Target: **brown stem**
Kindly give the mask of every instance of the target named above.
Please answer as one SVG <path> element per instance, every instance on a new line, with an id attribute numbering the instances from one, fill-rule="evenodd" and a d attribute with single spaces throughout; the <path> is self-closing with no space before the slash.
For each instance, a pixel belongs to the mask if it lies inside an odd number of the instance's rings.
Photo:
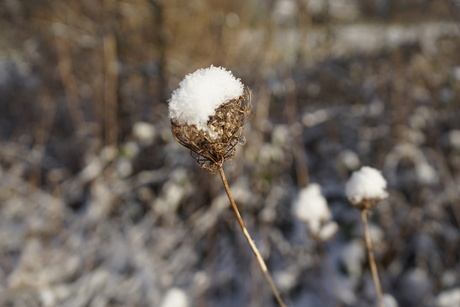
<path id="1" fill-rule="evenodd" d="M 362 221 L 366 247 L 367 251 L 373 279 L 380 307 L 384 307 L 382 295 L 382 291 L 379 279 L 377 268 L 375 262 L 373 250 L 370 235 L 367 217 L 368 209 L 361 209 L 361 217 Z"/>
<path id="2" fill-rule="evenodd" d="M 259 251 L 249 233 L 245 225 L 230 191 L 229 187 L 223 168 L 220 168 L 219 171 L 222 181 L 233 210 L 234 210 L 237 220 L 241 228 L 243 233 L 247 240 L 253 252 L 264 275 L 270 286 L 277 301 L 281 307 L 286 307 L 286 306 L 281 297 L 280 294 L 273 281 L 265 263 Z"/>
<path id="3" fill-rule="evenodd" d="M 117 95 L 118 81 L 117 54 L 117 44 L 115 34 L 109 33 L 103 36 L 103 46 L 105 65 L 105 80 L 104 95 L 105 121 L 105 144 L 118 147 L 118 132 L 119 128 L 118 117 L 118 93 Z"/>

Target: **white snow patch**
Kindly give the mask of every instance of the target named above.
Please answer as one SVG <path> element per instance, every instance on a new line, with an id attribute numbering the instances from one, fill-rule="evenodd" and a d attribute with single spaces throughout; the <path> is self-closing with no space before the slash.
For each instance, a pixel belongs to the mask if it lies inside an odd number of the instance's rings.
<path id="1" fill-rule="evenodd" d="M 354 152 L 350 150 L 345 150 L 343 151 L 342 151 L 339 157 L 339 159 L 343 166 L 344 166 L 349 170 L 356 170 L 360 165 L 360 160 L 357 154 Z"/>
<path id="2" fill-rule="evenodd" d="M 449 144 L 452 148 L 456 149 L 460 149 L 460 130 L 451 130 L 448 135 L 448 138 Z"/>
<path id="3" fill-rule="evenodd" d="M 293 211 L 295 215 L 299 220 L 303 221 L 307 224 L 309 229 L 313 234 L 318 235 L 321 229 L 322 224 L 331 219 L 331 213 L 328 207 L 326 199 L 322 195 L 320 187 L 318 184 L 311 184 L 302 189 L 299 194 L 293 205 Z"/>
<path id="4" fill-rule="evenodd" d="M 383 295 L 383 302 L 385 307 L 398 307 L 398 304 L 395 298 L 391 295 L 386 293 L 386 294 Z"/>
<path id="5" fill-rule="evenodd" d="M 296 272 L 295 272 L 291 270 L 282 270 L 284 271 L 277 272 L 274 276 L 276 283 L 281 291 L 289 291 L 296 286 L 297 280 Z"/>
<path id="6" fill-rule="evenodd" d="M 136 122 L 133 127 L 133 135 L 139 140 L 141 144 L 147 146 L 152 144 L 154 140 L 156 133 L 155 126 L 149 123 L 145 122 Z"/>
<path id="7" fill-rule="evenodd" d="M 454 288 L 443 292 L 437 297 L 436 302 L 436 306 L 439 307 L 443 307 L 460 306 L 460 288 Z"/>
<path id="8" fill-rule="evenodd" d="M 168 291 L 165 295 L 160 306 L 163 307 L 188 307 L 189 305 L 187 296 L 184 291 L 178 288 L 173 288 L 169 290 Z"/>
<path id="9" fill-rule="evenodd" d="M 425 161 L 421 161 L 421 163 L 418 163 L 416 167 L 416 172 L 419 182 L 424 185 L 435 184 L 439 182 L 439 177 L 437 171 L 429 164 Z"/>
<path id="10" fill-rule="evenodd" d="M 179 84 L 179 88 L 174 91 L 169 101 L 169 118 L 175 121 L 179 124 L 195 125 L 198 129 L 208 131 L 207 122 L 210 117 L 214 115 L 216 108 L 232 99 L 236 99 L 242 95 L 244 91 L 244 87 L 240 80 L 235 78 L 231 72 L 222 67 L 215 67 L 211 65 L 209 68 L 199 69 L 193 73 L 187 75 Z"/>
<path id="11" fill-rule="evenodd" d="M 337 233 L 338 229 L 339 228 L 337 223 L 333 221 L 328 221 L 320 230 L 318 236 L 321 241 L 327 241 L 331 240 L 336 233 Z"/>
<path id="12" fill-rule="evenodd" d="M 373 168 L 367 166 L 363 166 L 359 171 L 355 171 L 347 182 L 345 188 L 345 192 L 348 199 L 353 203 L 359 203 L 366 199 L 383 199 L 387 197 L 388 193 L 386 192 L 387 182 L 379 171 Z"/>
<path id="13" fill-rule="evenodd" d="M 362 274 L 362 263 L 365 257 L 365 248 L 361 240 L 355 239 L 347 244 L 344 248 L 341 253 L 341 260 L 348 273 L 349 277 L 354 279 L 359 278 Z"/>

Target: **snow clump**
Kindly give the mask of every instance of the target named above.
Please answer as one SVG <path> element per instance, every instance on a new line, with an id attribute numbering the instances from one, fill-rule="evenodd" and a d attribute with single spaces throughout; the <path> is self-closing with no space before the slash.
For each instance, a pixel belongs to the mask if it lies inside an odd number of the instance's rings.
<path id="1" fill-rule="evenodd" d="M 244 87 L 240 79 L 236 79 L 231 72 L 222 67 L 215 67 L 211 65 L 209 68 L 199 69 L 193 73 L 187 75 L 179 84 L 179 88 L 174 91 L 169 101 L 169 118 L 178 124 L 183 125 L 195 125 L 199 130 L 208 131 L 207 123 L 209 118 L 214 115 L 217 108 L 230 100 L 239 98 L 244 93 Z"/>
<path id="2" fill-rule="evenodd" d="M 329 221 L 332 217 L 326 200 L 322 194 L 320 186 L 317 184 L 311 184 L 301 190 L 293 205 L 293 213 L 298 219 L 306 223 L 307 227 L 313 235 L 323 241 L 329 240 L 336 232 L 339 226 L 333 221 Z"/>
<path id="3" fill-rule="evenodd" d="M 160 306 L 163 307 L 188 307 L 189 305 L 187 296 L 184 291 L 178 288 L 173 288 L 169 290 L 168 290 L 165 295 Z"/>
<path id="4" fill-rule="evenodd" d="M 387 182 L 382 175 L 379 170 L 367 166 L 363 166 L 359 171 L 355 171 L 347 182 L 345 188 L 345 193 L 348 199 L 354 204 L 358 204 L 365 200 L 381 200 L 389 196 L 386 190 Z"/>

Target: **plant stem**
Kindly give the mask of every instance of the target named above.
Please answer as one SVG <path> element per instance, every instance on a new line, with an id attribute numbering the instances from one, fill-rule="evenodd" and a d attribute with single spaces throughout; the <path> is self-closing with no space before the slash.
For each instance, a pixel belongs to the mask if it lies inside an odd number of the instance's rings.
<path id="1" fill-rule="evenodd" d="M 361 212 L 361 218 L 362 220 L 366 247 L 367 251 L 373 279 L 378 299 L 379 305 L 380 307 L 384 307 L 382 295 L 382 291 L 380 283 L 376 264 L 375 263 L 374 255 L 371 241 L 367 216 L 368 209 L 362 209 Z"/>
<path id="2" fill-rule="evenodd" d="M 247 240 L 253 252 L 264 275 L 270 286 L 277 301 L 281 307 L 286 307 L 286 306 L 281 297 L 279 292 L 274 283 L 265 263 L 259 251 L 249 233 L 245 225 L 230 191 L 229 187 L 223 168 L 220 168 L 219 171 L 222 181 L 233 210 L 235 213 L 238 222 L 241 228 L 243 233 Z"/>

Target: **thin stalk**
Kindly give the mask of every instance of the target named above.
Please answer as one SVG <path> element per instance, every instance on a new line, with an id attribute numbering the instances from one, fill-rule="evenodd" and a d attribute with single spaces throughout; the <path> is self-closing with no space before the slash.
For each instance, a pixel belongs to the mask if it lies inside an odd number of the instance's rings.
<path id="1" fill-rule="evenodd" d="M 368 259 L 370 264 L 373 280 L 375 287 L 378 299 L 379 305 L 380 307 L 384 307 L 383 300 L 382 291 L 379 279 L 377 268 L 374 257 L 373 249 L 371 241 L 369 227 L 368 223 L 367 216 L 368 209 L 361 209 L 361 216 L 363 227 L 365 242 L 366 247 L 368 255 Z"/>
<path id="2" fill-rule="evenodd" d="M 231 193 L 223 168 L 220 168 L 219 171 L 224 187 L 231 204 L 232 208 L 235 213 L 238 222 L 241 228 L 243 233 L 247 240 L 252 250 L 265 277 L 269 284 L 278 303 L 282 307 L 286 307 L 286 306 L 281 297 L 279 292 L 274 283 L 265 263 L 259 251 L 249 233 L 246 227 L 236 204 Z"/>

